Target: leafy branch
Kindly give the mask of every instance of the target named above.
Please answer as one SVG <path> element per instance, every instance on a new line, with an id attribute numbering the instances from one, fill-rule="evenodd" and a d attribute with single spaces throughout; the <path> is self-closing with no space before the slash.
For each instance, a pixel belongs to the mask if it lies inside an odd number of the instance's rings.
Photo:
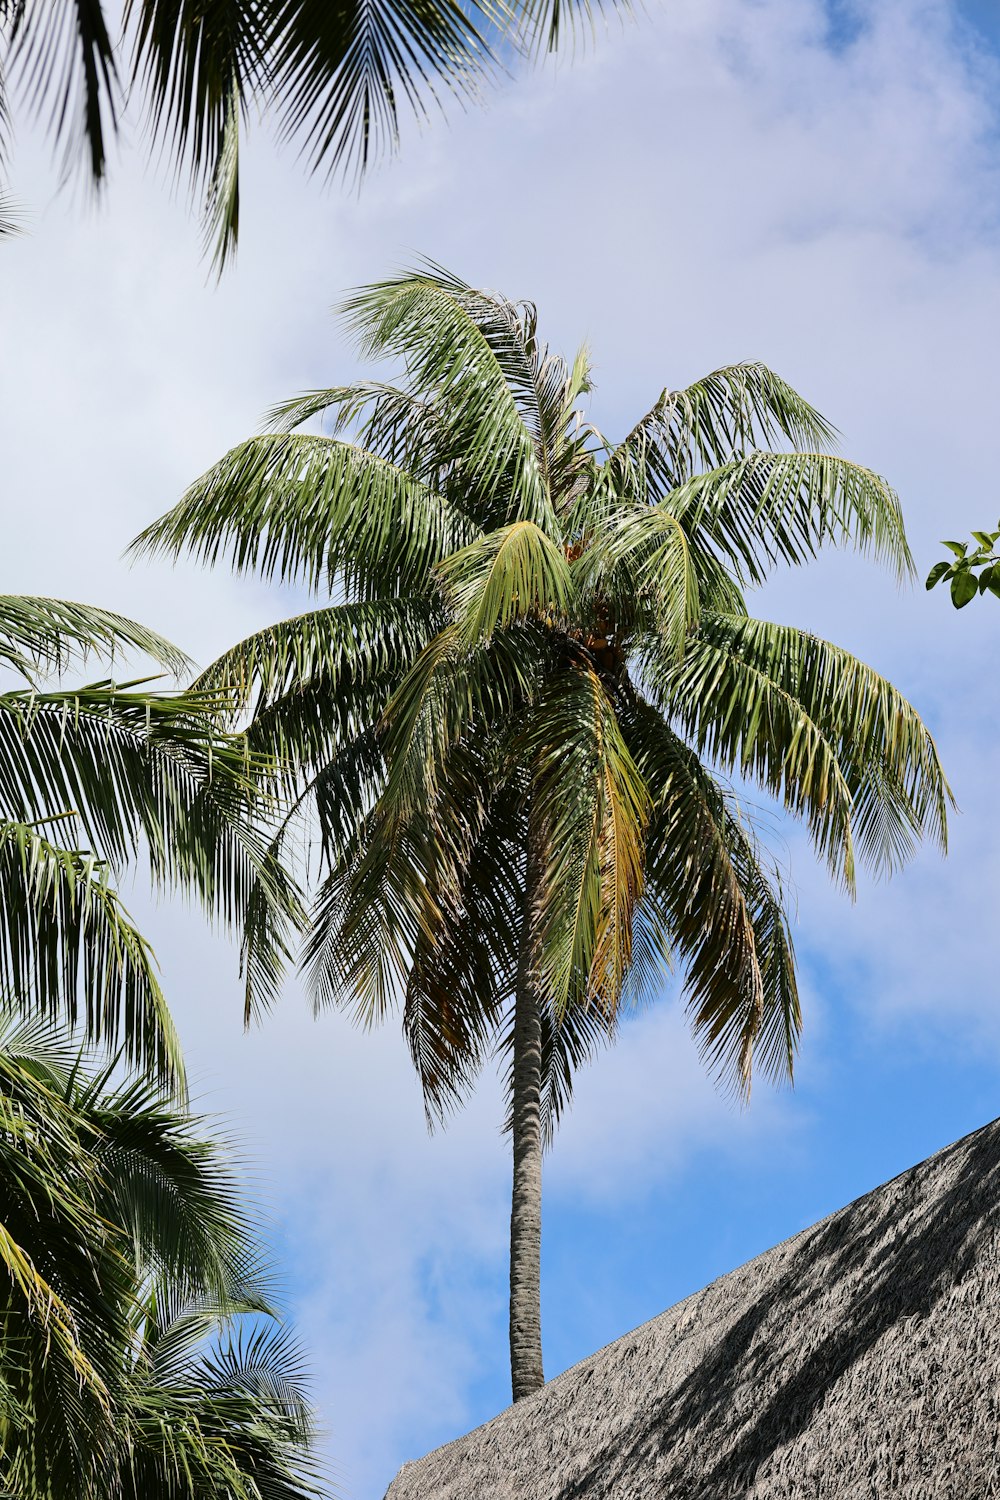
<path id="1" fill-rule="evenodd" d="M 997 543 L 1000 538 L 1000 521 L 994 532 L 973 531 L 972 536 L 976 545 L 971 552 L 969 543 L 947 540 L 942 543 L 953 553 L 953 560 L 942 560 L 935 564 L 928 574 L 925 587 L 930 590 L 943 580 L 950 580 L 951 597 L 955 608 L 961 609 L 979 594 L 990 592 L 1000 598 L 1000 554 L 997 550 Z"/>

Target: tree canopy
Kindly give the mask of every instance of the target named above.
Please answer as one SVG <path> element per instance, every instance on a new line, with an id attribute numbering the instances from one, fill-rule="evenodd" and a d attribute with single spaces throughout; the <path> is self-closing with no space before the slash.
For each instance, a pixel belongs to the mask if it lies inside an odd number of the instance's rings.
<path id="1" fill-rule="evenodd" d="M 0 1037 L 0 1257 L 7 1272 L 0 1301 L 0 1490 L 20 1500 L 62 1500 L 71 1495 L 117 1500 L 305 1500 L 317 1494 L 313 1419 L 305 1392 L 302 1358 L 278 1320 L 271 1275 L 255 1241 L 244 1189 L 224 1162 L 223 1144 L 146 1082 L 118 1078 L 81 1055 L 69 1034 L 38 1020 L 14 1021 L 7 1015 Z"/>
<path id="2" fill-rule="evenodd" d="M 370 1025 L 398 1006 L 432 1121 L 461 1101 L 488 1058 L 504 1059 L 515 1153 L 512 1278 L 512 1335 L 526 1325 L 527 1374 L 514 1354 L 515 1395 L 541 1381 L 536 1298 L 541 1143 L 567 1101 L 575 1071 L 615 1029 L 624 1003 L 656 995 L 673 964 L 681 965 L 693 1027 L 710 1068 L 745 1094 L 755 1066 L 774 1077 L 790 1076 L 801 1020 L 784 890 L 739 787 L 754 782 L 802 821 L 831 874 L 852 891 L 859 863 L 890 874 L 926 835 L 944 845 L 949 795 L 932 739 L 915 710 L 885 679 L 846 652 L 798 628 L 753 619 L 744 597 L 778 564 L 806 564 L 824 544 L 853 544 L 908 577 L 913 568 L 897 497 L 881 476 L 826 451 L 833 429 L 787 383 L 760 363 L 726 367 L 682 390 L 666 390 L 622 439 L 605 438 L 582 407 L 592 383 L 587 350 L 566 363 L 541 342 L 535 311 L 431 266 L 360 290 L 343 310 L 364 354 L 389 359 L 402 376 L 313 392 L 275 409 L 273 431 L 233 448 L 136 542 L 137 549 L 195 556 L 309 588 L 328 602 L 237 644 L 195 683 L 200 690 L 229 689 L 252 746 L 289 766 L 287 811 L 273 832 L 275 853 L 317 833 L 321 871 L 304 958 L 318 1004 L 339 1003 Z M 321 412 L 332 416 L 332 434 L 297 431 Z"/>

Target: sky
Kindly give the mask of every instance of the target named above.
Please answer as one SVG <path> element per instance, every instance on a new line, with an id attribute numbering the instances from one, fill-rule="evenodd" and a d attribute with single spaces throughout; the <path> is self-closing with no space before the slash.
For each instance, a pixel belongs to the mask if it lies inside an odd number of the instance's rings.
<path id="1" fill-rule="evenodd" d="M 321 187 L 258 132 L 247 149 L 240 260 L 219 286 L 209 278 L 185 199 L 142 161 L 139 130 L 126 131 L 105 200 L 97 207 L 53 178 L 43 140 L 22 126 L 12 168 L 30 232 L 0 250 L 0 392 L 5 590 L 86 599 L 133 615 L 171 636 L 202 662 L 245 633 L 295 609 L 299 601 L 225 572 L 123 562 L 125 544 L 282 397 L 357 373 L 329 309 L 347 289 L 428 255 L 475 283 L 536 300 L 549 341 L 570 354 L 586 338 L 598 372 L 591 413 L 605 433 L 624 432 L 665 386 L 680 386 L 724 362 L 756 357 L 770 363 L 839 426 L 843 453 L 883 472 L 900 493 L 920 577 L 941 554 L 939 541 L 998 521 L 995 460 L 1000 294 L 1000 36 L 992 1 L 904 0 L 659 0 L 629 25 L 611 24 L 582 55 L 516 78 L 475 111 L 408 132 L 401 155 L 355 193 Z M 894 679 L 932 726 L 958 803 L 947 860 L 928 849 L 888 885 L 864 884 L 854 905 L 830 885 L 794 827 L 773 818 L 774 846 L 791 870 L 806 1026 L 794 1091 L 759 1087 L 744 1111 L 714 1092 L 688 1039 L 676 981 L 583 1076 L 546 1168 L 542 1326 L 550 1375 L 1000 1112 L 1000 1009 L 995 938 L 1000 872 L 995 749 L 1000 728 L 1000 604 L 987 598 L 956 614 L 943 591 L 902 590 L 868 561 L 840 551 L 769 582 L 752 608 L 836 639 Z M 508 1400 L 505 1291 L 509 1171 L 495 1079 L 443 1133 L 429 1138 L 399 1032 L 358 1033 L 333 1013 L 314 1019 L 298 982 L 260 1028 L 244 1035 L 235 956 L 226 938 L 180 901 L 152 904 L 140 878 L 128 898 L 154 940 L 201 1107 L 224 1116 L 254 1163 L 263 1223 L 283 1266 L 291 1309 L 310 1356 L 339 1495 L 379 1500 L 399 1465 L 495 1414 Z"/>

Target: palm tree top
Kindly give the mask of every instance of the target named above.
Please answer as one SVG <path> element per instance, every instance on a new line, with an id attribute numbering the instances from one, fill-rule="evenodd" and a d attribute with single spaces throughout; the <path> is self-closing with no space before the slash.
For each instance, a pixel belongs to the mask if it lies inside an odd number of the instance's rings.
<path id="1" fill-rule="evenodd" d="M 624 436 L 604 437 L 582 405 L 593 384 L 587 349 L 566 361 L 541 341 L 536 310 L 427 265 L 354 292 L 342 313 L 364 356 L 388 361 L 390 378 L 306 393 L 272 412 L 275 430 L 234 447 L 135 543 L 137 550 L 192 554 L 313 590 L 318 607 L 237 644 L 199 682 L 232 690 L 252 741 L 285 760 L 292 795 L 273 847 L 318 835 L 321 872 L 304 959 L 317 1004 L 345 1005 L 366 1025 L 398 1007 L 431 1122 L 464 1099 L 487 1059 L 504 1065 L 513 1156 L 510 1323 L 514 1399 L 542 1383 L 539 1258 L 542 1150 L 581 1066 L 615 1030 L 624 1005 L 662 992 L 664 973 L 681 968 L 692 1027 L 710 1069 L 746 1097 L 753 1073 L 790 1078 L 802 1022 L 782 875 L 760 840 L 739 788 L 756 785 L 801 821 L 833 876 L 853 891 L 859 863 L 888 874 L 927 836 L 944 846 L 949 794 L 932 738 L 913 707 L 871 667 L 809 632 L 752 618 L 747 597 L 777 565 L 803 565 L 827 544 L 855 546 L 906 578 L 914 571 L 897 496 L 881 475 L 828 451 L 835 434 L 824 418 L 771 369 L 754 362 L 726 366 L 681 390 L 665 389 Z M 326 415 L 325 433 L 302 429 Z"/>
<path id="2" fill-rule="evenodd" d="M 275 430 L 235 447 L 133 544 L 138 552 L 189 553 L 342 600 L 255 636 L 217 662 L 202 681 L 235 685 L 243 708 L 299 766 L 344 758 L 345 735 L 356 745 L 351 808 L 323 826 L 324 847 L 334 868 L 308 950 L 320 1000 L 351 994 L 369 1019 L 413 989 L 425 942 L 441 949 L 449 901 L 471 902 L 469 850 L 480 836 L 499 841 L 477 877 L 476 901 L 486 902 L 486 871 L 502 892 L 500 834 L 477 775 L 507 787 L 509 829 L 522 828 L 524 785 L 531 784 L 554 850 L 541 901 L 546 994 L 562 1018 L 581 1000 L 612 1016 L 623 993 L 652 986 L 664 963 L 681 958 L 702 1043 L 720 1069 L 748 1085 L 753 1048 L 769 1073 L 789 1070 L 798 1023 L 782 891 L 727 780 L 756 782 L 801 820 L 835 876 L 853 890 L 858 861 L 890 873 L 925 833 L 944 845 L 949 794 L 932 739 L 913 708 L 876 672 L 808 632 L 752 619 L 745 596 L 778 565 L 803 565 L 827 545 L 853 545 L 907 579 L 914 570 L 897 495 L 879 474 L 827 451 L 834 428 L 776 373 L 757 361 L 723 367 L 682 390 L 666 389 L 622 438 L 605 438 L 581 406 L 593 382 L 586 348 L 567 362 L 541 341 L 535 306 L 477 288 L 431 263 L 355 291 L 340 310 L 363 355 L 390 361 L 396 378 L 306 392 L 269 414 Z M 387 869 L 372 858 L 345 869 L 375 827 L 407 836 L 408 884 L 389 889 Z M 323 723 L 304 717 L 302 693 L 320 684 L 340 705 Z M 499 939 L 483 970 L 507 983 L 516 959 Z M 705 885 L 668 899 L 662 893 L 707 860 Z M 456 822 L 464 794 L 483 824 Z M 720 959 L 722 931 L 730 932 L 729 961 Z M 326 433 L 300 430 L 322 414 Z M 685 785 L 683 817 L 670 800 Z"/>

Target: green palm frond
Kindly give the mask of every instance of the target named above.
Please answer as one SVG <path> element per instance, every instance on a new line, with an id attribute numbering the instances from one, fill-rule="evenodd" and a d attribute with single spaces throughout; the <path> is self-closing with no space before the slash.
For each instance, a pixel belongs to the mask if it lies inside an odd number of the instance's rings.
<path id="1" fill-rule="evenodd" d="M 399 819 L 386 829 L 373 814 L 364 827 L 367 843 L 354 848 L 323 880 L 315 900 L 303 956 L 317 1009 L 331 1004 L 350 1008 L 361 1023 L 369 1025 L 380 1021 L 401 1002 L 419 939 L 426 873 L 433 854 L 426 826 L 414 819 L 405 824 Z"/>
<path id="2" fill-rule="evenodd" d="M 746 858 L 740 822 L 733 814 L 724 791 L 697 756 L 651 706 L 637 699 L 623 729 L 654 803 L 647 836 L 644 897 L 654 904 L 653 919 L 667 919 L 673 948 L 685 969 L 685 994 L 694 1025 L 719 1076 L 731 1080 L 742 1091 L 749 1089 L 754 1041 L 764 1022 L 766 999 L 761 953 L 757 947 L 753 909 L 740 874 Z M 716 1034 L 718 1017 L 724 1018 L 722 1031 Z"/>
<path id="3" fill-rule="evenodd" d="M 602 0 L 523 0 L 515 5 L 483 0 L 464 5 L 457 0 L 374 0 L 331 7 L 318 0 L 205 0 L 125 0 L 119 36 L 112 35 L 100 0 L 66 0 L 58 5 L 28 1 L 4 6 L 5 66 L 13 91 L 44 119 L 68 163 L 81 154 L 94 184 L 104 180 L 110 139 L 116 135 L 123 93 L 116 59 L 124 37 L 131 45 L 131 92 L 144 103 L 149 146 L 159 150 L 177 177 L 186 172 L 203 207 L 206 243 L 219 270 L 233 257 L 239 233 L 239 133 L 252 117 L 276 119 L 281 138 L 296 142 L 311 171 L 361 178 L 373 160 L 398 147 L 405 118 L 423 119 L 452 102 L 465 105 L 481 99 L 487 86 L 507 71 L 505 59 L 549 51 L 591 29 Z M 0 87 L 0 147 L 6 132 L 9 102 Z M 629 11 L 627 0 L 618 0 L 617 9 Z"/>
<path id="4" fill-rule="evenodd" d="M 432 1127 L 466 1099 L 482 1067 L 496 1048 L 497 1031 L 513 991 L 517 966 L 519 922 L 523 909 L 523 819 L 515 792 L 502 786 L 482 811 L 454 882 L 438 882 L 437 921 L 431 931 L 419 933 L 407 985 L 403 1013 L 403 1029 L 421 1084 L 428 1121 Z"/>
<path id="5" fill-rule="evenodd" d="M 450 624 L 424 647 L 392 696 L 382 716 L 383 746 L 387 767 L 383 806 L 404 817 L 414 809 L 426 810 L 436 802 L 441 786 L 440 772 L 454 746 L 459 743 L 472 725 L 502 724 L 533 697 L 550 646 L 549 631 L 529 626 L 496 633 L 489 644 L 473 652 L 463 648 L 459 626 Z"/>
<path id="6" fill-rule="evenodd" d="M 112 658 L 117 654 L 127 656 L 137 651 L 175 675 L 190 668 L 190 662 L 184 653 L 160 636 L 131 620 L 101 608 L 60 600 L 29 596 L 0 596 L 0 660 L 25 676 L 32 677 L 38 669 L 60 672 L 95 655 Z"/>
<path id="7" fill-rule="evenodd" d="M 97 1204 L 106 1221 L 116 1224 L 127 1240 L 129 1258 L 141 1279 L 163 1280 L 215 1307 L 238 1301 L 244 1309 L 266 1315 L 273 1314 L 267 1277 L 259 1273 L 260 1260 L 248 1233 L 240 1184 L 225 1162 L 217 1143 L 194 1134 L 204 1123 L 183 1114 L 159 1097 L 146 1080 L 133 1080 L 107 1093 L 100 1078 L 81 1087 L 77 1105 L 85 1109 L 95 1129 L 93 1153 L 98 1173 Z"/>
<path id="8" fill-rule="evenodd" d="M 320 1492 L 313 1448 L 315 1431 L 300 1353 L 272 1307 L 270 1275 L 257 1249 L 242 1188 L 226 1164 L 221 1142 L 201 1136 L 199 1124 L 143 1081 L 109 1087 L 114 1063 L 95 1074 L 64 1031 L 47 1030 L 38 1021 L 5 1027 L 0 1038 L 0 1257 L 11 1272 L 9 1291 L 0 1302 L 0 1359 L 4 1374 L 0 1428 L 0 1488 L 13 1496 L 113 1495 L 123 1500 L 303 1500 Z"/>
<path id="9" fill-rule="evenodd" d="M 650 501 L 663 500 L 670 490 L 705 469 L 713 469 L 760 447 L 768 448 L 783 439 L 796 449 L 823 447 L 836 440 L 836 429 L 772 370 L 757 361 L 722 367 L 684 389 L 663 392 L 653 407 L 608 456 L 613 470 L 625 473 L 633 467 L 645 475 Z"/>
<path id="10" fill-rule="evenodd" d="M 810 717 L 802 702 L 756 664 L 735 653 L 715 650 L 700 638 L 693 642 L 681 663 L 661 652 L 657 641 L 648 648 L 643 657 L 643 676 L 659 707 L 679 725 L 698 753 L 716 764 L 761 785 L 791 813 L 804 820 L 818 853 L 850 891 L 855 888 L 856 868 L 853 819 L 854 799 L 838 753 L 838 741 Z"/>
<path id="11" fill-rule="evenodd" d="M 849 654 L 803 631 L 750 619 L 707 615 L 682 664 L 665 664 L 655 652 L 647 658 L 646 671 L 662 705 L 684 727 L 699 751 L 723 766 L 757 781 L 806 822 L 818 850 L 853 889 L 856 853 L 878 873 L 890 873 L 912 854 L 917 839 L 926 834 L 944 846 L 950 793 L 931 737 L 913 707 L 883 678 Z"/>
<path id="12" fill-rule="evenodd" d="M 862 466 L 822 453 L 755 452 L 688 479 L 673 489 L 662 504 L 692 533 L 717 552 L 742 584 L 761 584 L 777 561 L 798 566 L 814 558 L 824 544 L 849 545 L 891 565 L 900 581 L 913 575 L 913 562 L 906 540 L 898 498 L 883 478 Z"/>
<path id="13" fill-rule="evenodd" d="M 222 734 L 214 720 L 229 707 L 226 697 L 209 693 L 154 694 L 140 685 L 99 683 L 72 692 L 0 694 L 0 806 L 15 823 L 39 823 L 72 812 L 87 843 L 117 871 L 143 846 L 155 884 L 178 883 L 195 891 L 212 914 L 232 928 L 242 921 L 251 889 L 256 894 L 258 921 L 244 933 L 243 960 L 254 1003 L 267 1004 L 279 988 L 283 961 L 301 917 L 295 884 L 269 852 L 265 818 L 269 810 L 257 781 L 271 779 L 270 763 L 256 763 L 243 736 Z"/>
<path id="14" fill-rule="evenodd" d="M 565 618 L 572 591 L 570 568 L 564 553 L 533 521 L 519 520 L 450 555 L 437 566 L 447 602 L 466 648 L 491 640 L 496 632 L 531 618 L 554 623 Z"/>
<path id="15" fill-rule="evenodd" d="M 0 987 L 20 1011 L 65 1016 L 73 1027 L 79 1026 L 88 1042 L 116 1046 L 120 1037 L 127 1057 L 166 1080 L 183 1081 L 183 1064 L 179 1044 L 156 974 L 151 949 L 129 919 L 109 882 L 109 869 L 88 853 L 59 847 L 29 825 L 4 820 L 0 822 L 0 888 L 4 895 L 0 934 Z"/>
<path id="16" fill-rule="evenodd" d="M 762 675 L 759 680 L 792 697 L 834 746 L 853 800 L 852 827 L 859 854 L 878 874 L 890 874 L 911 856 L 920 837 L 927 836 L 947 849 L 947 809 L 954 804 L 933 739 L 914 707 L 886 679 L 851 654 L 801 629 L 757 620 L 717 616 L 706 618 L 695 654 L 723 655 Z"/>
<path id="17" fill-rule="evenodd" d="M 67 167 L 81 154 L 86 158 L 90 177 L 96 185 L 105 177 L 109 131 L 115 133 L 120 100 L 120 87 L 113 42 L 99 0 L 74 0 L 66 6 L 49 6 L 26 3 L 4 7 L 7 54 L 3 61 L 11 85 L 25 94 L 30 110 L 43 119 L 64 150 Z"/>
<path id="18" fill-rule="evenodd" d="M 209 565 L 228 554 L 234 568 L 284 582 L 298 582 L 313 590 L 342 583 L 350 592 L 372 599 L 400 590 L 425 591 L 432 568 L 452 550 L 475 539 L 478 529 L 438 495 L 395 466 L 346 442 L 299 433 L 256 438 L 238 446 L 194 484 L 172 511 L 144 531 L 131 546 L 132 555 L 166 554 L 175 557 L 185 550 Z"/>
<path id="19" fill-rule="evenodd" d="M 405 357 L 409 385 L 434 404 L 454 457 L 461 459 L 463 483 L 477 493 L 492 525 L 531 519 L 548 532 L 554 519 L 537 385 L 537 367 L 527 327 L 532 315 L 494 294 L 477 291 L 438 267 L 431 265 L 419 276 L 406 275 L 361 289 L 343 305 L 344 320 L 365 353 L 379 357 Z"/>
<path id="20" fill-rule="evenodd" d="M 614 608 L 615 619 L 627 629 L 643 619 L 656 630 L 670 655 L 682 656 L 688 636 L 697 628 L 701 607 L 701 575 L 711 587 L 713 580 L 711 562 L 692 542 L 681 523 L 667 511 L 653 506 L 621 505 L 604 515 L 592 542 L 573 565 L 573 574 L 582 593 Z"/>
<path id="21" fill-rule="evenodd" d="M 474 98 L 483 85 L 493 61 L 482 27 L 503 17 L 502 9 L 483 2 L 464 8 L 454 0 L 430 0 L 417 9 L 401 0 L 389 0 L 332 14 L 316 0 L 287 0 L 274 8 L 268 38 L 278 98 L 284 101 L 282 125 L 286 134 L 301 138 L 312 163 L 330 172 L 364 172 L 373 156 L 398 145 L 401 104 L 414 115 L 425 116 L 428 100 L 441 104 L 441 93 Z"/>
<path id="22" fill-rule="evenodd" d="M 391 598 L 333 605 L 287 619 L 250 636 L 217 659 L 192 683 L 192 691 L 221 694 L 231 699 L 233 715 L 240 716 L 253 706 L 255 718 L 312 684 L 321 685 L 333 700 L 347 693 L 365 693 L 379 683 L 404 674 L 441 619 L 431 600 L 419 598 Z M 283 747 L 283 759 L 294 757 L 297 742 L 289 736 Z M 350 721 L 337 716 L 345 730 Z"/>
<path id="23" fill-rule="evenodd" d="M 647 788 L 623 738 L 613 707 L 596 672 L 584 665 L 567 672 L 536 705 L 523 748 L 532 770 L 532 795 L 546 859 L 539 910 L 539 965 L 545 992 L 559 1018 L 574 1000 L 592 999 L 609 1017 L 615 1014 L 631 958 L 632 917 L 642 892 L 645 830 L 650 808 Z"/>
<path id="24" fill-rule="evenodd" d="M 221 131 L 213 166 L 208 177 L 203 217 L 205 251 L 211 253 L 211 267 L 219 278 L 235 257 L 238 243 L 240 203 L 240 145 L 241 123 L 244 107 L 240 78 L 234 70 L 231 74 L 228 93 L 225 97 Z"/>

